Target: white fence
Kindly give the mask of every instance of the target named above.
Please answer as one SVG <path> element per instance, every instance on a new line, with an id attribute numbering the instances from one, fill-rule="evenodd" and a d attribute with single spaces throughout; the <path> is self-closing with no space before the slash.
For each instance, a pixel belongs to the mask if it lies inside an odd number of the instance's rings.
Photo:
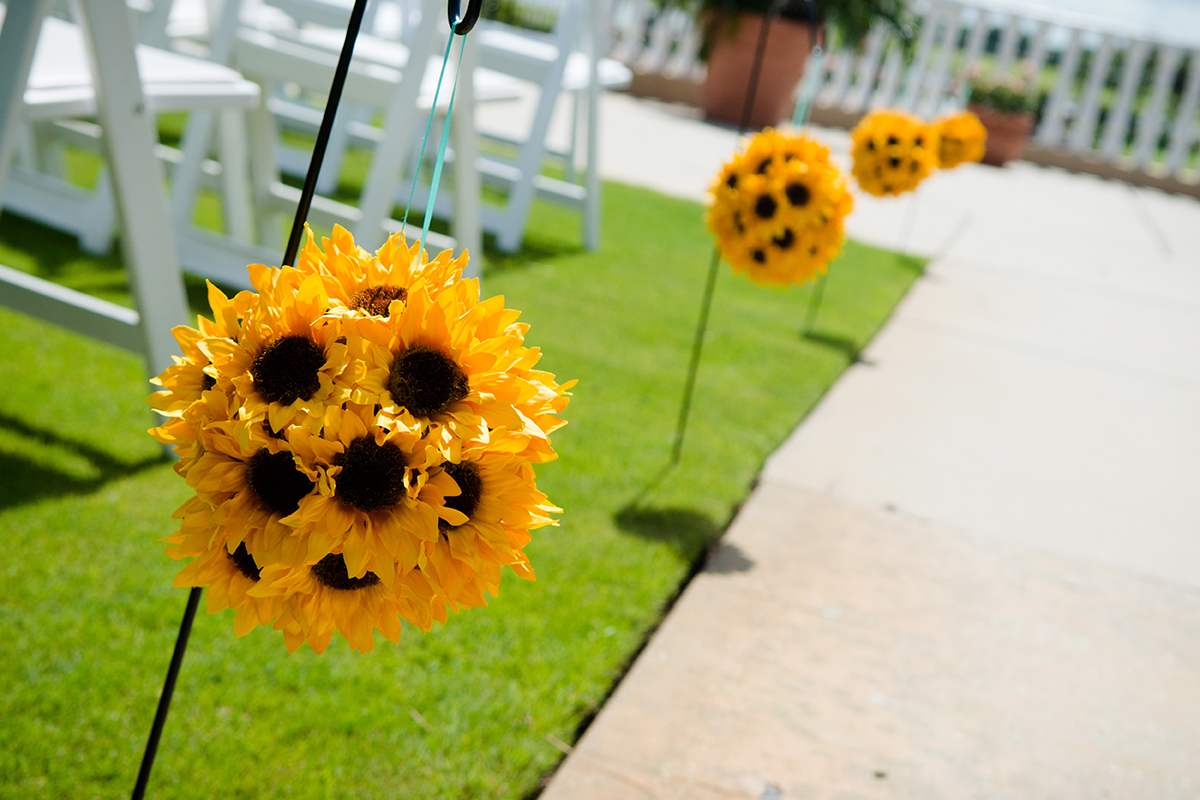
<path id="1" fill-rule="evenodd" d="M 848 121 L 875 107 L 900 107 L 928 117 L 959 104 L 955 77 L 967 66 L 982 62 L 1003 73 L 1020 61 L 1029 61 L 1045 82 L 1030 158 L 1094 172 L 1135 172 L 1167 187 L 1196 194 L 1196 152 L 1200 129 L 1197 119 L 1197 101 L 1200 94 L 1200 41 L 1171 41 L 1152 32 L 1083 15 L 1062 13 L 1002 0 L 966 3 L 950 0 L 930 0 L 918 6 L 920 25 L 912 59 L 906 60 L 896 39 L 882 30 L 873 31 L 859 52 L 844 48 L 826 55 L 816 108 Z M 676 10 L 656 15 L 651 0 L 618 0 L 613 14 L 614 44 L 612 54 L 639 73 L 695 82 L 703 77 L 697 30 L 689 16 Z"/>

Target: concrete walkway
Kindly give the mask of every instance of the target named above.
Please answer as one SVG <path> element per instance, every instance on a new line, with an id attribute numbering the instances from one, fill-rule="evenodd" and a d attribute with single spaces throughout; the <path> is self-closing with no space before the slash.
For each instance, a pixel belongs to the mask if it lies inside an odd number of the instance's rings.
<path id="1" fill-rule="evenodd" d="M 761 798 L 1140 798 L 1200 798 L 1200 202 L 1017 163 L 1001 170 L 972 165 L 932 177 L 911 200 L 859 197 L 848 227 L 859 240 L 934 256 L 929 268 L 858 362 L 777 452 L 706 570 L 695 579 L 543 795 L 546 800 Z M 602 170 L 606 176 L 697 199 L 734 144 L 734 133 L 698 122 L 679 109 L 616 95 L 605 98 Z M 843 132 L 817 132 L 843 158 L 849 137 Z"/>

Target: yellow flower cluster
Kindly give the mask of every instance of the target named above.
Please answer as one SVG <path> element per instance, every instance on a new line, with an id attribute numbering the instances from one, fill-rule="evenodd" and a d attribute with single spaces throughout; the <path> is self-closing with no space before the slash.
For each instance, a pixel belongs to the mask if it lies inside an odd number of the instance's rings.
<path id="1" fill-rule="evenodd" d="M 825 271 L 830 261 L 839 254 L 844 237 L 844 220 L 853 203 L 840 170 L 830 162 L 828 149 L 807 136 L 790 135 L 768 128 L 752 138 L 732 160 L 724 165 L 711 187 L 707 223 L 721 253 L 735 271 L 744 273 L 756 283 L 784 286 L 803 283 Z"/>
<path id="2" fill-rule="evenodd" d="M 916 117 L 900 111 L 886 110 L 875 112 L 864 118 L 851 132 L 852 142 L 853 174 L 861 188 L 868 193 L 877 196 L 897 195 L 914 189 L 937 166 L 938 134 L 937 128 L 926 124 Z"/>
<path id="3" fill-rule="evenodd" d="M 874 112 L 863 119 L 852 132 L 853 174 L 863 190 L 875 196 L 897 195 L 912 190 L 936 168 L 949 169 L 963 163 L 981 161 L 984 155 L 987 131 L 978 118 L 968 111 L 951 114 L 929 124 L 905 112 L 890 110 Z"/>
<path id="4" fill-rule="evenodd" d="M 570 386 L 535 368 L 541 353 L 522 344 L 527 328 L 499 296 L 480 302 L 477 282 L 461 279 L 466 259 L 444 252 L 433 260 L 397 233 L 374 255 L 356 246 L 348 232 L 338 227 L 319 247 L 310 236 L 294 268 L 249 267 L 253 288 L 230 298 L 209 284 L 212 319 L 174 330 L 184 354 L 154 382 L 164 388 L 149 403 L 169 419 L 151 433 L 178 453 L 176 469 L 195 492 L 175 513 L 180 529 L 166 540 L 171 558 L 193 558 L 174 579 L 177 586 L 206 586 L 209 613 L 232 607 L 239 637 L 261 624 L 282 631 L 289 652 L 306 642 L 320 654 L 339 631 L 355 650 L 371 651 L 374 627 L 395 642 L 403 619 L 426 631 L 449 611 L 481 605 L 497 593 L 504 565 L 526 580 L 535 577 L 523 550 L 534 528 L 555 523 L 550 515 L 558 511 L 536 487 L 532 464 L 555 459 L 548 435 L 559 426 Z"/>
<path id="5" fill-rule="evenodd" d="M 934 123 L 938 133 L 938 168 L 949 169 L 968 162 L 979 162 L 984 158 L 987 133 L 986 128 L 976 115 L 967 110 L 945 116 Z"/>

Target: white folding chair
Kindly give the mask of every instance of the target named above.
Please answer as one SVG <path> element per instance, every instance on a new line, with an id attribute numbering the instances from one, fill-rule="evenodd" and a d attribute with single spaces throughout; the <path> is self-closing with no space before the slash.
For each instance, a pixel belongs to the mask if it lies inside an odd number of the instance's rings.
<path id="1" fill-rule="evenodd" d="M 0 26 L 0 195 L 4 193 L 19 124 L 31 108 L 45 109 L 57 103 L 60 110 L 72 113 L 95 113 L 103 131 L 102 140 L 111 166 L 116 203 L 123 230 L 123 249 L 137 307 L 133 311 L 0 265 L 0 304 L 136 352 L 145 359 L 149 375 L 157 375 L 172 363 L 171 356 L 179 351 L 169 331 L 189 318 L 165 199 L 161 166 L 153 155 L 156 138 L 151 111 L 156 98 L 143 89 L 124 0 L 79 0 L 83 26 L 76 44 L 86 52 L 87 83 L 28 88 L 43 23 L 55 26 L 60 21 L 45 18 L 53 0 L 12 3 Z"/>
<path id="2" fill-rule="evenodd" d="M 96 113 L 95 94 L 82 31 L 76 24 L 48 16 L 40 30 L 24 97 L 23 123 L 34 126 L 35 138 L 50 155 L 61 142 L 99 150 L 101 127 L 87 119 Z M 2 200 L 5 208 L 77 236 L 84 251 L 99 254 L 111 249 L 116 219 L 111 173 L 106 163 L 91 191 L 70 184 L 55 167 L 54 160 L 27 154 L 14 166 Z M 259 101 L 259 87 L 229 68 L 174 52 L 133 44 L 148 112 L 254 107 Z M 170 162 L 174 154 L 157 144 L 153 151 Z"/>

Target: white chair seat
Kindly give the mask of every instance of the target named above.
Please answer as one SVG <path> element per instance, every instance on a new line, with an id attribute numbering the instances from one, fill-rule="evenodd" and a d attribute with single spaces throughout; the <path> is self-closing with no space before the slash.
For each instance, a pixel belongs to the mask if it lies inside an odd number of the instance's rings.
<path id="1" fill-rule="evenodd" d="M 361 33 L 355 43 L 354 62 L 368 62 L 400 71 L 407 65 L 409 50 L 404 44 Z M 473 82 L 476 103 L 518 99 L 521 95 L 522 89 L 519 81 L 512 77 L 486 68 L 474 69 Z M 339 53 L 344 40 L 344 32 L 325 28 L 313 28 L 296 31 L 293 35 L 297 41 L 333 54 Z M 442 55 L 430 56 L 421 84 L 418 105 L 422 110 L 429 110 L 435 93 Z M 449 92 L 444 92 L 438 102 L 443 109 L 449 100 Z"/>
<path id="2" fill-rule="evenodd" d="M 204 108 L 255 107 L 259 102 L 259 86 L 231 69 L 200 59 L 139 45 L 135 50 L 148 110 L 159 112 Z M 48 16 L 41 29 L 24 98 L 26 119 L 34 121 L 96 114 L 95 96 L 82 33 L 77 25 Z"/>

